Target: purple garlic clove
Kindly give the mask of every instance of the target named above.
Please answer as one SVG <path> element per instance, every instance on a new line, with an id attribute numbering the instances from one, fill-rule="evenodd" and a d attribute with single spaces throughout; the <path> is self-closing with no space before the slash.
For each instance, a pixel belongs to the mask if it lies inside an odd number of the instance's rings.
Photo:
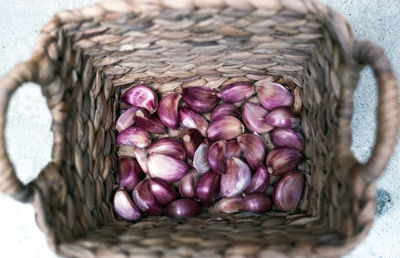
<path id="1" fill-rule="evenodd" d="M 135 121 L 136 125 L 140 127 L 149 132 L 153 133 L 162 134 L 166 133 L 166 129 L 162 123 L 155 114 L 151 115 L 150 115 L 144 110 L 137 109 L 135 116 Z"/>
<path id="2" fill-rule="evenodd" d="M 184 128 L 194 129 L 198 130 L 204 137 L 206 135 L 206 131 L 208 127 L 208 123 L 206 119 L 204 117 L 193 111 L 188 108 L 182 107 L 179 111 L 179 117 L 181 125 Z"/>
<path id="3" fill-rule="evenodd" d="M 170 155 L 181 159 L 184 160 L 186 155 L 186 153 L 184 149 L 182 144 L 175 138 L 170 137 L 166 137 L 161 139 L 154 143 L 147 149 L 147 153 L 150 155 L 154 154 L 154 153 Z"/>
<path id="4" fill-rule="evenodd" d="M 234 213 L 239 211 L 239 205 L 242 199 L 242 197 L 228 197 L 222 199 L 216 203 L 211 207 L 210 207 L 208 211 L 211 213 L 221 213 L 219 212 L 228 213 Z"/>
<path id="5" fill-rule="evenodd" d="M 147 157 L 146 150 L 144 149 L 139 148 L 135 148 L 133 151 L 135 157 L 142 171 L 146 174 L 148 174 L 147 159 L 148 159 Z"/>
<path id="6" fill-rule="evenodd" d="M 278 108 L 271 111 L 271 112 L 266 115 L 266 122 L 275 127 L 286 128 L 293 128 L 299 125 L 300 121 L 300 119 L 298 115 L 297 115 L 292 111 L 288 108 Z"/>
<path id="7" fill-rule="evenodd" d="M 220 174 L 224 174 L 225 173 L 226 153 L 226 141 L 221 140 L 211 144 L 208 150 L 208 163 L 210 168 L 215 172 Z"/>
<path id="8" fill-rule="evenodd" d="M 119 189 L 115 194 L 113 202 L 114 210 L 118 216 L 126 220 L 133 221 L 140 219 L 142 217 L 140 209 L 135 205 L 131 199 L 125 189 Z"/>
<path id="9" fill-rule="evenodd" d="M 214 89 L 202 86 L 198 86 L 192 87 L 183 88 L 182 94 L 184 102 L 194 111 L 201 114 L 206 113 L 211 111 L 217 103 L 219 99 L 218 92 Z"/>
<path id="10" fill-rule="evenodd" d="M 262 193 L 253 193 L 243 198 L 239 205 L 241 211 L 260 212 L 266 212 L 272 210 L 272 202 L 270 198 L 264 194 Z"/>
<path id="11" fill-rule="evenodd" d="M 207 129 L 207 136 L 211 141 L 224 140 L 230 140 L 235 138 L 242 134 L 244 132 L 244 128 L 243 125 L 240 120 L 232 116 L 224 116 L 226 117 L 221 117 L 217 120 L 211 123 Z"/>
<path id="12" fill-rule="evenodd" d="M 132 193 L 133 200 L 140 210 L 150 215 L 154 215 L 155 216 L 160 215 L 164 215 L 165 214 L 165 210 L 156 200 L 151 191 L 150 185 L 150 181 L 147 179 L 143 181 L 142 181 L 138 184 L 137 184 Z"/>
<path id="13" fill-rule="evenodd" d="M 178 158 L 169 155 L 161 154 L 153 154 L 148 157 L 147 165 L 151 178 L 159 178 L 167 182 L 167 183 L 171 183 L 176 181 L 180 179 L 188 172 L 189 168 L 187 163 Z"/>
<path id="14" fill-rule="evenodd" d="M 202 209 L 199 203 L 194 200 L 190 199 L 180 199 L 171 203 L 167 208 L 167 214 L 169 217 L 178 218 L 183 218 L 188 217 L 195 216 L 201 213 Z"/>
<path id="15" fill-rule="evenodd" d="M 268 110 L 272 110 L 279 107 L 288 107 L 292 105 L 293 103 L 293 96 L 285 87 L 280 84 L 276 83 L 264 83 L 258 90 L 258 97 L 262 106 Z"/>
<path id="16" fill-rule="evenodd" d="M 298 150 L 293 148 L 281 147 L 273 150 L 268 153 L 266 161 L 267 171 L 274 176 L 279 176 L 284 174 L 289 171 L 294 169 L 299 163 L 303 158 L 303 154 Z"/>
<path id="17" fill-rule="evenodd" d="M 140 180 L 142 175 L 141 170 L 139 165 L 136 161 L 131 158 L 119 158 L 118 161 L 120 175 L 120 179 L 119 186 L 124 188 L 125 190 L 130 191 L 135 187 Z"/>
<path id="18" fill-rule="evenodd" d="M 232 116 L 238 118 L 239 118 L 240 114 L 238 108 L 232 104 L 227 103 L 223 103 L 216 106 L 212 111 L 210 117 L 210 121 L 212 122 L 219 119 L 220 117 L 229 116 L 227 115 Z"/>
<path id="19" fill-rule="evenodd" d="M 158 115 L 162 123 L 166 126 L 172 129 L 177 129 L 179 122 L 178 106 L 180 101 L 182 97 L 180 94 L 175 93 L 167 96 L 161 99 L 158 110 Z"/>
<path id="20" fill-rule="evenodd" d="M 181 179 L 179 183 L 179 191 L 182 198 L 186 198 L 193 199 L 197 196 L 196 191 L 197 185 L 201 174 L 199 174 L 196 170 L 192 170 L 183 177 Z"/>
<path id="21" fill-rule="evenodd" d="M 245 100 L 255 94 L 254 88 L 252 84 L 249 82 L 236 82 L 225 86 L 220 92 L 219 95 L 220 97 L 224 102 L 233 103 L 239 102 Z"/>
<path id="22" fill-rule="evenodd" d="M 294 148 L 299 150 L 300 151 L 304 151 L 304 138 L 301 133 L 293 129 L 289 128 L 275 128 L 275 129 L 271 131 L 270 135 L 271 139 L 271 141 L 275 146 L 282 147 L 284 146 Z"/>
<path id="23" fill-rule="evenodd" d="M 267 113 L 268 115 L 268 111 L 264 109 L 264 108 L 260 106 L 250 102 L 247 102 L 243 104 L 242 109 L 242 115 L 243 121 L 247 129 L 253 132 L 261 134 L 267 133 L 273 129 L 273 128 L 274 127 L 267 123 L 266 118 Z"/>
<path id="24" fill-rule="evenodd" d="M 208 163 L 208 144 L 206 143 L 202 143 L 197 149 L 195 152 L 193 160 L 193 166 L 198 172 L 202 174 L 208 172 L 210 169 L 210 167 Z"/>
<path id="25" fill-rule="evenodd" d="M 210 206 L 214 202 L 218 195 L 219 191 L 220 179 L 220 175 L 212 171 L 210 171 L 206 173 L 199 179 L 197 187 L 197 196 L 201 203 L 206 206 Z"/>
<path id="26" fill-rule="evenodd" d="M 270 177 L 270 176 L 265 167 L 261 164 L 257 167 L 257 168 L 251 180 L 250 184 L 244 193 L 248 195 L 257 192 L 265 192 L 269 185 Z"/>
<path id="27" fill-rule="evenodd" d="M 120 132 L 130 127 L 134 124 L 135 120 L 135 116 L 136 112 L 138 109 L 137 107 L 131 107 L 122 113 L 116 122 L 116 129 L 119 133 Z"/>
<path id="28" fill-rule="evenodd" d="M 192 159 L 194 158 L 194 154 L 197 149 L 202 142 L 203 140 L 203 138 L 199 131 L 195 129 L 186 129 L 182 131 L 182 139 L 184 148 L 188 157 Z"/>
<path id="29" fill-rule="evenodd" d="M 173 186 L 162 180 L 157 178 L 153 178 L 155 179 L 150 179 L 150 186 L 151 192 L 155 198 L 157 202 L 163 206 L 167 205 L 178 198 L 179 196 L 177 192 Z"/>
<path id="30" fill-rule="evenodd" d="M 251 169 L 254 170 L 258 167 L 259 164 L 263 163 L 265 158 L 266 152 L 266 148 L 265 144 L 263 140 L 260 136 L 253 134 L 244 134 L 239 137 L 238 136 L 238 141 L 242 152 L 243 152 L 247 162 Z"/>
<path id="31" fill-rule="evenodd" d="M 304 186 L 304 177 L 302 173 L 298 171 L 291 171 L 287 173 L 279 180 L 274 189 L 273 199 L 276 206 L 280 209 L 286 211 L 293 211 L 296 209 L 297 205 L 301 198 Z"/>
<path id="32" fill-rule="evenodd" d="M 122 96 L 122 101 L 135 107 L 138 107 L 146 109 L 150 114 L 152 114 L 157 110 L 158 104 L 158 98 L 156 94 L 150 87 L 143 85 L 138 85 L 131 88 L 125 92 Z"/>
<path id="33" fill-rule="evenodd" d="M 245 162 L 235 157 L 227 160 L 226 174 L 221 175 L 220 184 L 220 193 L 222 197 L 234 197 L 238 196 L 249 186 L 251 179 L 251 173 L 250 169 Z"/>
<path id="34" fill-rule="evenodd" d="M 226 158 L 236 157 L 239 158 L 241 157 L 242 150 L 241 152 L 240 146 L 237 140 L 235 139 L 227 142 L 226 149 Z"/>
<path id="35" fill-rule="evenodd" d="M 150 135 L 143 129 L 139 127 L 131 127 L 121 132 L 117 137 L 117 146 L 126 145 L 134 146 L 140 148 L 144 148 L 150 145 L 151 141 Z"/>

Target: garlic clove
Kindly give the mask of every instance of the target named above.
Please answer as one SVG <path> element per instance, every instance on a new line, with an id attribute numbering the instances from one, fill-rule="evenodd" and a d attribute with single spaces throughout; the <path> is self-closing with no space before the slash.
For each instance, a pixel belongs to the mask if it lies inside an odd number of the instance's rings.
<path id="1" fill-rule="evenodd" d="M 286 211 L 294 211 L 296 208 L 301 198 L 304 186 L 304 177 L 302 173 L 298 171 L 291 171 L 287 173 L 279 180 L 274 189 L 273 199 L 276 206 L 280 209 Z"/>
<path id="2" fill-rule="evenodd" d="M 134 159 L 126 157 L 126 158 L 122 157 L 124 158 L 119 158 L 118 161 L 120 176 L 119 186 L 124 188 L 125 190 L 130 191 L 135 187 L 140 180 L 141 179 L 142 173 L 139 164 Z"/>
<path id="3" fill-rule="evenodd" d="M 242 150 L 241 152 L 240 146 L 237 140 L 235 139 L 228 141 L 226 145 L 226 158 L 236 157 L 239 158 L 241 157 Z"/>
<path id="4" fill-rule="evenodd" d="M 220 175 L 212 171 L 210 171 L 206 173 L 199 179 L 197 186 L 197 196 L 200 201 L 203 205 L 208 206 L 213 204 L 219 193 L 220 177 Z"/>
<path id="5" fill-rule="evenodd" d="M 195 87 L 191 87 L 183 88 L 182 92 L 182 96 L 185 103 L 194 111 L 201 114 L 206 113 L 211 111 L 217 103 L 219 99 L 218 92 L 214 89 L 202 86 L 197 86 Z"/>
<path id="6" fill-rule="evenodd" d="M 185 159 L 186 153 L 183 147 L 182 143 L 175 138 L 169 137 L 165 137 L 167 138 L 162 138 L 156 142 L 151 145 L 147 150 L 148 155 L 151 155 L 155 153 L 162 154 L 164 154 L 172 156 L 179 158 L 183 160 Z"/>
<path id="7" fill-rule="evenodd" d="M 168 155 L 155 153 L 149 156 L 147 163 L 149 174 L 152 178 L 159 178 L 167 182 L 167 183 L 171 183 L 176 181 L 182 178 L 189 170 L 189 166 L 185 162 L 178 158 Z"/>
<path id="8" fill-rule="evenodd" d="M 150 179 L 150 186 L 151 192 L 155 198 L 157 202 L 163 206 L 167 205 L 178 198 L 178 194 L 174 187 L 162 180 L 157 178 L 153 178 L 155 179 Z"/>
<path id="9" fill-rule="evenodd" d="M 271 131 L 270 135 L 271 139 L 271 141 L 275 146 L 282 147 L 284 146 L 294 148 L 299 150 L 300 151 L 304 151 L 304 138 L 301 133 L 293 129 L 289 128 L 275 128 L 275 129 Z"/>
<path id="10" fill-rule="evenodd" d="M 194 199 L 197 195 L 196 190 L 198 182 L 199 179 L 201 174 L 200 174 L 195 170 L 194 169 L 188 173 L 183 177 L 181 179 L 179 183 L 179 189 L 180 195 L 184 198 Z"/>
<path id="11" fill-rule="evenodd" d="M 199 130 L 198 131 L 205 137 L 208 124 L 207 120 L 204 117 L 188 108 L 182 107 L 179 111 L 179 116 L 181 127 L 186 128 Z"/>
<path id="12" fill-rule="evenodd" d="M 190 199 L 178 199 L 180 200 L 176 200 L 169 205 L 168 204 L 167 210 L 167 214 L 169 217 L 178 218 L 183 218 L 188 217 L 195 216 L 201 213 L 202 209 L 199 203 L 194 200 Z"/>
<path id="13" fill-rule="evenodd" d="M 224 103 L 216 106 L 212 111 L 210 116 L 210 120 L 211 122 L 216 120 L 221 117 L 227 116 L 227 115 L 239 118 L 240 114 L 240 113 L 237 107 L 232 104 L 228 103 Z"/>
<path id="14" fill-rule="evenodd" d="M 208 144 L 206 143 L 201 143 L 195 152 L 193 160 L 193 166 L 199 173 L 203 174 L 209 171 L 210 169 L 210 167 L 208 163 Z"/>
<path id="15" fill-rule="evenodd" d="M 157 110 L 158 104 L 158 98 L 156 94 L 150 87 L 143 85 L 136 85 L 128 90 L 122 95 L 121 99 L 126 103 L 131 105 L 131 106 L 144 108 L 145 109 L 151 114 L 152 114 Z"/>
<path id="16" fill-rule="evenodd" d="M 150 136 L 147 131 L 139 127 L 131 127 L 119 133 L 117 137 L 117 146 L 125 145 L 129 145 L 134 146 L 140 148 L 144 148 L 150 145 L 151 141 Z"/>
<path id="17" fill-rule="evenodd" d="M 263 140 L 260 136 L 253 134 L 244 134 L 239 137 L 238 136 L 238 141 L 242 152 L 243 152 L 246 159 L 247 163 L 250 167 L 252 170 L 256 170 L 259 164 L 264 162 L 265 157 L 266 153 L 266 148 L 265 144 Z"/>
<path id="18" fill-rule="evenodd" d="M 211 207 L 208 210 L 208 212 L 213 213 L 222 213 L 220 212 L 227 213 L 234 213 L 239 211 L 239 203 L 241 202 L 242 198 L 243 197 L 228 197 L 222 199 L 216 203 Z"/>
<path id="19" fill-rule="evenodd" d="M 182 135 L 181 133 L 184 148 L 188 157 L 192 159 L 194 158 L 194 154 L 199 145 L 202 143 L 203 139 L 202 135 L 201 134 L 198 130 L 194 129 L 186 129 L 182 131 Z"/>
<path id="20" fill-rule="evenodd" d="M 224 174 L 225 173 L 226 153 L 226 141 L 221 140 L 211 144 L 208 150 L 208 163 L 210 168 L 215 172 L 220 174 Z"/>
<path id="21" fill-rule="evenodd" d="M 143 181 L 142 181 L 138 184 L 137 184 L 132 193 L 132 196 L 135 203 L 141 211 L 147 213 L 147 214 L 156 216 L 159 215 L 163 215 L 165 214 L 165 210 L 156 200 L 151 191 L 150 185 L 150 181 L 147 179 Z"/>
<path id="22" fill-rule="evenodd" d="M 175 93 L 169 95 L 162 98 L 159 104 L 158 113 L 158 115 L 162 123 L 166 126 L 172 129 L 177 129 L 179 122 L 178 106 L 180 101 L 182 97 L 180 94 Z"/>
<path id="23" fill-rule="evenodd" d="M 146 174 L 148 174 L 147 160 L 147 156 L 146 151 L 145 149 L 137 148 L 136 147 L 133 151 L 135 157 L 142 171 Z"/>
<path id="24" fill-rule="evenodd" d="M 135 120 L 134 118 L 137 110 L 139 109 L 136 107 L 131 107 L 123 112 L 120 116 L 116 122 L 116 129 L 119 133 L 120 132 L 130 127 L 134 124 Z"/>
<path id="25" fill-rule="evenodd" d="M 268 110 L 272 110 L 279 107 L 288 107 L 292 105 L 294 100 L 293 96 L 285 87 L 280 84 L 276 83 L 263 83 L 258 89 L 258 95 L 261 105 Z"/>
<path id="26" fill-rule="evenodd" d="M 222 197 L 233 197 L 238 196 L 249 186 L 251 179 L 251 173 L 250 169 L 246 163 L 239 159 L 234 157 L 227 160 L 226 169 L 226 174 L 221 175 L 220 184 L 220 193 Z"/>
<path id="27" fill-rule="evenodd" d="M 255 91 L 253 85 L 249 82 L 235 82 L 225 86 L 220 92 L 219 95 L 220 97 L 224 102 L 233 103 L 239 102 L 245 100 L 255 94 Z"/>
<path id="28" fill-rule="evenodd" d="M 277 108 L 268 113 L 265 118 L 268 124 L 269 124 L 275 127 L 286 128 L 293 128 L 299 125 L 300 121 L 300 119 L 298 115 L 297 115 L 292 111 L 288 108 Z"/>
<path id="29" fill-rule="evenodd" d="M 153 133 L 162 134 L 166 133 L 166 129 L 162 123 L 155 114 L 151 115 L 150 115 L 144 110 L 142 110 L 138 109 L 135 114 L 135 124 L 140 127 L 149 132 Z"/>
<path id="30" fill-rule="evenodd" d="M 251 180 L 250 184 L 244 193 L 248 195 L 257 192 L 265 192 L 269 185 L 270 180 L 270 176 L 265 167 L 261 164 L 259 164 Z"/>
<path id="31" fill-rule="evenodd" d="M 262 193 L 253 193 L 243 198 L 239 205 L 241 211 L 260 212 L 266 212 L 272 210 L 272 202 L 270 198 L 264 194 Z"/>
<path id="32" fill-rule="evenodd" d="M 118 216 L 126 220 L 133 221 L 140 219 L 142 216 L 140 209 L 135 205 L 129 196 L 125 189 L 119 189 L 115 194 L 114 196 L 113 203 L 114 210 Z"/>
<path id="33" fill-rule="evenodd" d="M 211 141 L 224 140 L 230 140 L 235 138 L 242 134 L 244 132 L 244 128 L 243 125 L 240 121 L 240 120 L 232 116 L 223 116 L 225 117 L 221 117 L 217 120 L 212 122 L 211 123 L 207 129 L 207 136 Z"/>
<path id="34" fill-rule="evenodd" d="M 289 171 L 294 169 L 299 163 L 303 158 L 303 154 L 298 150 L 293 148 L 285 147 L 280 147 L 269 152 L 266 161 L 267 171 L 274 176 L 279 176 L 284 174 Z"/>
<path id="35" fill-rule="evenodd" d="M 266 118 L 265 118 L 268 113 L 268 111 L 264 109 L 264 108 L 260 106 L 250 102 L 247 102 L 243 104 L 242 109 L 242 116 L 243 122 L 248 130 L 249 130 L 256 133 L 263 134 L 268 132 L 271 131 L 274 127 L 267 123 Z"/>

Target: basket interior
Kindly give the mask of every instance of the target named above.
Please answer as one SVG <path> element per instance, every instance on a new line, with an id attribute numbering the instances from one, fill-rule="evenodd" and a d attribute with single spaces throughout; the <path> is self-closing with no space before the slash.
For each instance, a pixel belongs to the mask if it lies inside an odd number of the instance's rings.
<path id="1" fill-rule="evenodd" d="M 345 62 L 343 51 L 330 30 L 321 20 L 311 15 L 303 16 L 284 10 L 271 12 L 256 10 L 245 11 L 227 8 L 223 9 L 201 9 L 190 12 L 183 10 L 166 10 L 154 17 L 141 15 L 109 13 L 101 19 L 75 23 L 68 23 L 57 29 L 57 48 L 61 55 L 58 79 L 44 91 L 45 96 L 56 89 L 60 91 L 47 101 L 50 107 L 58 104 L 61 100 L 68 104 L 69 115 L 65 125 L 66 133 L 63 168 L 60 172 L 64 183 L 61 189 L 53 189 L 52 201 L 47 202 L 58 253 L 68 256 L 92 256 L 94 249 L 97 254 L 118 254 L 122 256 L 130 254 L 184 256 L 190 254 L 206 257 L 227 254 L 247 256 L 266 249 L 265 255 L 283 251 L 300 255 L 309 251 L 319 251 L 318 245 L 339 245 L 343 239 L 337 225 L 341 222 L 339 199 L 347 197 L 340 181 L 335 178 L 334 153 L 335 134 L 338 124 L 335 112 L 340 96 L 341 87 L 340 74 Z M 266 81 L 278 81 L 288 86 L 295 95 L 295 109 L 302 115 L 301 129 L 306 139 L 305 160 L 299 167 L 306 172 L 306 187 L 297 213 L 288 213 L 275 211 L 263 214 L 241 213 L 237 214 L 203 214 L 197 217 L 177 220 L 165 217 L 149 217 L 134 223 L 116 220 L 112 207 L 112 197 L 118 183 L 116 136 L 114 124 L 123 106 L 119 101 L 121 93 L 132 84 L 146 84 L 156 89 L 160 96 L 172 91 L 180 91 L 182 87 L 204 85 L 217 88 L 235 80 L 250 80 L 257 84 Z"/>

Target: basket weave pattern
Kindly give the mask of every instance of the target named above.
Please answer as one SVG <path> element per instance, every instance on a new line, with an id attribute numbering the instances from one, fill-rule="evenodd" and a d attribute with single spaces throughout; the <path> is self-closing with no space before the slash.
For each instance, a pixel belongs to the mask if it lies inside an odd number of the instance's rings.
<path id="1" fill-rule="evenodd" d="M 0 81 L 0 133 L 0 190 L 21 201 L 32 201 L 36 211 L 37 222 L 46 235 L 50 246 L 60 255 L 71 257 L 160 257 L 213 257 L 224 256 L 247 257 L 282 257 L 339 256 L 349 251 L 364 238 L 372 223 L 375 209 L 375 181 L 383 171 L 393 151 L 399 123 L 397 84 L 389 63 L 382 50 L 370 43 L 356 41 L 349 25 L 344 19 L 325 6 L 312 0 L 244 0 L 217 0 L 141 1 L 140 0 L 101 3 L 78 10 L 59 12 L 41 31 L 31 60 L 17 66 Z M 112 196 L 118 184 L 117 152 L 129 155 L 129 149 L 116 149 L 114 124 L 124 104 L 119 101 L 121 93 L 134 84 L 145 84 L 154 88 L 160 97 L 172 92 L 181 92 L 183 87 L 204 85 L 213 88 L 219 88 L 229 83 L 244 80 L 252 81 L 257 85 L 267 81 L 277 81 L 288 86 L 295 96 L 294 110 L 302 115 L 301 130 L 306 139 L 305 160 L 299 167 L 306 172 L 306 184 L 302 200 L 297 213 L 271 212 L 264 214 L 241 213 L 232 215 L 205 213 L 197 217 L 177 220 L 164 217 L 149 217 L 136 223 L 117 221 L 112 208 Z M 52 160 L 35 181 L 26 186 L 21 184 L 7 155 L 4 139 L 5 115 L 9 98 L 15 89 L 25 81 L 33 81 L 40 84 L 53 118 L 52 130 L 54 137 Z M 378 118 L 377 144 L 368 163 L 363 165 L 357 162 L 350 151 L 351 135 L 352 98 L 361 70 L 365 64 L 371 64 L 378 79 L 380 94 Z M 180 132 L 169 131 L 170 135 L 176 135 Z"/>

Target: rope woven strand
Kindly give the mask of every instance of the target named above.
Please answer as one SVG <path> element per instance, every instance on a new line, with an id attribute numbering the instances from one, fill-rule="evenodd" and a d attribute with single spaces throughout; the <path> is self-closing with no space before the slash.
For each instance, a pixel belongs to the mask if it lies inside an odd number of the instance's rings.
<path id="1" fill-rule="evenodd" d="M 33 200 L 38 224 L 47 237 L 50 245 L 59 255 L 70 257 L 141 257 L 219 257 L 223 256 L 270 257 L 314 256 L 337 257 L 354 248 L 366 235 L 373 221 L 375 202 L 375 180 L 382 172 L 393 150 L 398 129 L 397 83 L 383 52 L 377 46 L 355 41 L 352 30 L 346 20 L 322 4 L 313 0 L 219 0 L 215 1 L 181 0 L 177 1 L 157 0 L 133 0 L 127 1 L 104 2 L 77 10 L 59 12 L 43 29 L 39 36 L 30 61 L 15 68 L 0 81 L 0 190 L 20 200 Z M 121 110 L 127 107 L 120 101 L 120 94 L 134 84 L 148 84 L 162 96 L 171 92 L 181 92 L 183 87 L 203 85 L 217 89 L 234 81 L 253 81 L 256 86 L 266 82 L 275 81 L 285 84 L 295 95 L 295 111 L 300 113 L 302 119 L 301 130 L 307 140 L 305 152 L 307 159 L 299 167 L 306 172 L 306 183 L 303 198 L 296 213 L 270 212 L 266 214 L 203 214 L 197 217 L 179 220 L 162 217 L 149 217 L 133 224 L 115 219 L 111 199 L 118 184 L 117 153 L 132 155 L 132 150 L 115 147 L 114 124 Z M 29 186 L 23 186 L 17 177 L 7 155 L 4 139 L 5 120 L 8 101 L 15 88 L 27 81 L 34 81 L 40 84 L 53 118 L 54 143 L 51 162 Z M 352 97 L 362 64 L 372 65 L 377 78 L 380 91 L 377 144 L 367 165 L 359 165 L 350 152 Z"/>

